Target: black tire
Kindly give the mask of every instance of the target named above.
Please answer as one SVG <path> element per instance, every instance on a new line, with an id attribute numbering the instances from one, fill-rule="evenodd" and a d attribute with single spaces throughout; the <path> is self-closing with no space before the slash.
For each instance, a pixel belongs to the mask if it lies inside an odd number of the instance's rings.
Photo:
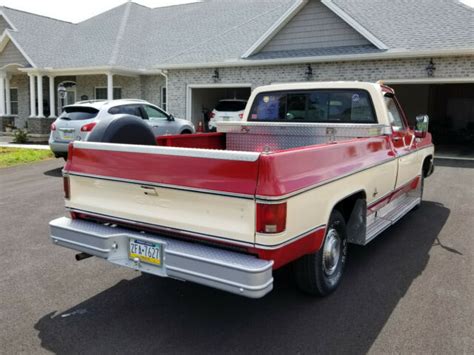
<path id="1" fill-rule="evenodd" d="M 87 140 L 90 142 L 115 143 L 138 145 L 157 145 L 156 139 L 152 130 L 142 119 L 136 116 L 126 115 L 118 115 L 113 117 L 101 119 L 99 123 L 93 130 Z"/>
<path id="2" fill-rule="evenodd" d="M 295 262 L 294 269 L 296 282 L 298 286 L 302 291 L 311 295 L 323 297 L 328 295 L 335 291 L 341 282 L 347 257 L 347 244 L 346 225 L 343 215 L 337 210 L 333 210 L 330 217 L 323 246 L 318 252 L 304 256 Z M 334 245 L 339 241 L 339 248 Z M 336 257 L 336 250 L 340 250 Z"/>
<path id="3" fill-rule="evenodd" d="M 184 130 L 180 133 L 183 134 L 191 134 L 193 133 L 189 130 Z"/>

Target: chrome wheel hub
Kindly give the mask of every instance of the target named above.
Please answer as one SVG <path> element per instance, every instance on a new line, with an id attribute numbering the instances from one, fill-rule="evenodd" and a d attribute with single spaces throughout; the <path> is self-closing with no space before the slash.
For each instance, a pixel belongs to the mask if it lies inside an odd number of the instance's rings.
<path id="1" fill-rule="evenodd" d="M 322 260 L 323 266 L 324 271 L 327 276 L 331 276 L 335 273 L 341 257 L 341 247 L 342 243 L 338 233 L 333 227 L 328 232 L 323 249 L 323 256 Z"/>

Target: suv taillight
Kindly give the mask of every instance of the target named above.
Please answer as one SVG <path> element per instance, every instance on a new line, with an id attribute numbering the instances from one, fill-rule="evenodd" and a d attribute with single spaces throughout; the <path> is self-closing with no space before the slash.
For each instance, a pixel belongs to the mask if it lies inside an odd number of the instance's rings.
<path id="1" fill-rule="evenodd" d="M 69 200 L 70 198 L 70 181 L 69 176 L 63 176 L 63 180 L 64 194 L 65 199 Z"/>
<path id="2" fill-rule="evenodd" d="M 51 132 L 52 131 L 56 131 L 56 126 L 53 122 L 50 127 Z"/>
<path id="3" fill-rule="evenodd" d="M 263 204 L 257 203 L 257 217 L 256 228 L 258 233 L 271 234 L 275 234 L 280 233 L 286 230 L 287 204 L 285 201 L 285 203 L 275 204 Z"/>
<path id="4" fill-rule="evenodd" d="M 97 124 L 96 122 L 92 122 L 92 123 L 87 124 L 81 127 L 81 132 L 91 132 L 96 125 Z"/>

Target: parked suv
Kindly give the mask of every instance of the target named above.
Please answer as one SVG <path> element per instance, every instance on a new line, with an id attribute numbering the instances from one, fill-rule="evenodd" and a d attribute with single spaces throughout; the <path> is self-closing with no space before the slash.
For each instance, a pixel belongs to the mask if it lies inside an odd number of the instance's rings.
<path id="1" fill-rule="evenodd" d="M 210 117 L 209 126 L 209 130 L 214 131 L 217 127 L 217 122 L 228 121 L 237 121 L 242 120 L 245 109 L 247 102 L 246 100 L 229 99 L 219 101 L 215 108 L 212 112 Z"/>
<path id="2" fill-rule="evenodd" d="M 127 99 L 125 100 L 101 101 L 82 101 L 69 106 L 65 106 L 62 113 L 51 126 L 51 132 L 49 140 L 50 147 L 56 157 L 60 157 L 67 158 L 68 145 L 71 141 L 78 140 L 86 140 L 100 119 L 116 115 L 123 114 L 134 115 L 140 117 L 147 122 L 156 136 L 168 134 L 191 134 L 196 132 L 193 124 L 187 120 L 175 118 L 170 114 L 158 107 L 142 100 L 137 100 Z"/>

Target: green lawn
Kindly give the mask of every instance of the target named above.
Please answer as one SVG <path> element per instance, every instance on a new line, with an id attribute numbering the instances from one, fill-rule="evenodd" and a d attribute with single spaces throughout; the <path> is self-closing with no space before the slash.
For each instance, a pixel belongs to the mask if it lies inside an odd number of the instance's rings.
<path id="1" fill-rule="evenodd" d="M 0 147 L 0 168 L 8 167 L 17 165 L 26 164 L 53 158 L 53 153 L 49 150 L 20 149 L 14 148 Z"/>

